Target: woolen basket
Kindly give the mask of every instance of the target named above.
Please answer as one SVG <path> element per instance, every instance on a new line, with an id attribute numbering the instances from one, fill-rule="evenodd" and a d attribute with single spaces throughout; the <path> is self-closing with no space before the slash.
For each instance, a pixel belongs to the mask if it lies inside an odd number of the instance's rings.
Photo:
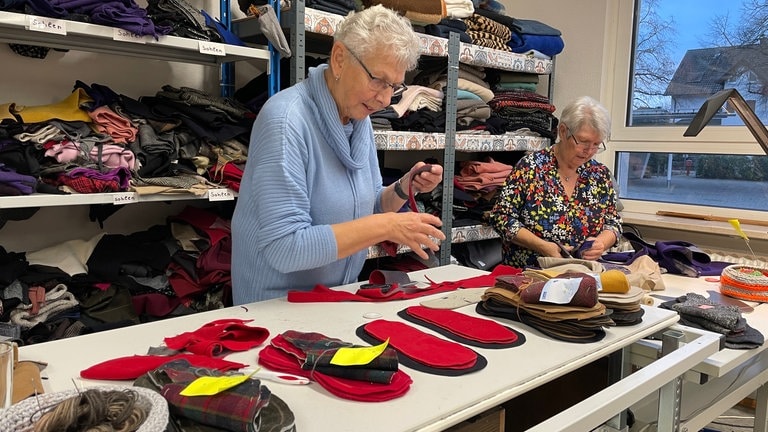
<path id="1" fill-rule="evenodd" d="M 72 389 L 63 391 L 42 394 L 25 399 L 4 410 L 0 410 L 0 432 L 12 432 L 31 431 L 34 427 L 34 421 L 39 418 L 43 410 L 51 409 L 59 403 L 67 399 L 78 395 L 78 389 Z M 147 410 L 147 417 L 137 430 L 139 432 L 165 432 L 169 419 L 169 411 L 166 399 L 156 392 L 142 387 L 126 386 L 103 386 L 86 387 L 86 389 L 93 389 L 105 391 L 123 391 L 128 390 L 135 391 L 138 395 L 138 403 Z"/>
<path id="2" fill-rule="evenodd" d="M 759 302 L 768 302 L 768 269 L 751 266 L 741 265 L 731 265 L 723 269 L 720 280 L 720 292 L 725 295 L 744 300 Z"/>

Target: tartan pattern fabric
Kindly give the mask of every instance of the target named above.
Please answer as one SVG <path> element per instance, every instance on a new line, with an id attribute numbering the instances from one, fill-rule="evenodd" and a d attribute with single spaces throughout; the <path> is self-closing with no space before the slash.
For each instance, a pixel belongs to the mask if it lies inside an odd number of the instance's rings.
<path id="1" fill-rule="evenodd" d="M 271 391 L 257 379 L 248 379 L 236 386 L 212 396 L 184 396 L 180 395 L 184 388 L 198 377 L 205 376 L 220 376 L 225 375 L 214 369 L 194 367 L 184 360 L 177 360 L 168 363 L 155 370 L 154 373 L 162 372 L 172 381 L 163 385 L 160 392 L 167 400 L 172 413 L 203 424 L 234 432 L 255 432 L 260 430 L 260 412 L 270 401 Z"/>
<path id="2" fill-rule="evenodd" d="M 360 347 L 356 345 L 323 335 L 319 333 L 309 332 L 305 333 L 289 330 L 282 334 L 283 339 L 287 344 L 280 343 L 280 339 L 273 341 L 273 345 L 293 355 L 301 360 L 302 369 L 307 370 L 317 371 L 328 375 L 374 382 L 389 383 L 399 366 L 397 352 L 391 347 L 387 347 L 384 352 L 369 363 L 361 366 L 342 366 L 332 365 L 330 361 L 338 350 L 343 347 Z"/>

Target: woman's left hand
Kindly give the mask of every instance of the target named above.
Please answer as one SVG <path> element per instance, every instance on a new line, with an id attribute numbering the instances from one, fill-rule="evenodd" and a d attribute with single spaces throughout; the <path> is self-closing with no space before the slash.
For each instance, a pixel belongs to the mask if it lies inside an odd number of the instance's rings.
<path id="1" fill-rule="evenodd" d="M 418 162 L 413 166 L 409 172 L 409 180 L 413 175 L 413 191 L 419 193 L 430 192 L 443 180 L 443 167 L 437 164 L 427 164 L 423 162 Z M 430 168 L 421 168 L 428 165 Z"/>

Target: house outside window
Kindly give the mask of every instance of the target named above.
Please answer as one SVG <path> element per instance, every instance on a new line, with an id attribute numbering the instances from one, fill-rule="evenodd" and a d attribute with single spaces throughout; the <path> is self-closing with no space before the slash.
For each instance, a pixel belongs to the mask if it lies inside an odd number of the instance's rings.
<path id="1" fill-rule="evenodd" d="M 708 0 L 638 0 L 619 2 L 620 17 L 633 33 L 619 36 L 628 39 L 618 41 L 614 95 L 627 95 L 626 104 L 615 104 L 613 133 L 610 148 L 615 151 L 605 157 L 611 158 L 620 196 L 627 210 L 648 213 L 650 208 L 768 220 L 768 158 L 735 109 L 727 103 L 718 110 L 704 129 L 694 138 L 682 135 L 706 99 L 724 89 L 736 89 L 763 123 L 768 121 L 768 4 L 763 0 L 731 0 L 727 2 Z M 631 47 L 631 52 L 621 53 L 623 47 Z"/>

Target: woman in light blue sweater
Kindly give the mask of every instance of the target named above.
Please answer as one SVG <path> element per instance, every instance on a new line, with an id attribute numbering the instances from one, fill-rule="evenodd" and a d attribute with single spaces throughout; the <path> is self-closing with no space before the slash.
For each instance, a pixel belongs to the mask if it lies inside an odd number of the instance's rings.
<path id="1" fill-rule="evenodd" d="M 438 246 L 430 237 L 444 241 L 440 219 L 432 215 L 412 212 L 397 213 L 407 198 L 407 186 L 416 170 L 425 163 L 419 162 L 398 182 L 385 188 L 382 183 L 369 115 L 388 106 L 393 95 L 403 92 L 405 73 L 417 65 L 419 42 L 408 20 L 381 6 L 375 6 L 348 16 L 338 27 L 328 63 L 310 70 L 307 79 L 271 97 L 261 110 L 252 130 L 248 158 L 232 222 L 232 274 L 234 305 L 285 296 L 288 290 L 313 288 L 316 284 L 335 286 L 356 281 L 365 261 L 368 247 L 383 241 L 407 245 L 423 258 L 428 258 L 423 246 L 436 251 Z M 430 170 L 414 175 L 413 187 L 416 192 L 431 192 L 442 179 L 442 167 L 433 164 Z"/>

